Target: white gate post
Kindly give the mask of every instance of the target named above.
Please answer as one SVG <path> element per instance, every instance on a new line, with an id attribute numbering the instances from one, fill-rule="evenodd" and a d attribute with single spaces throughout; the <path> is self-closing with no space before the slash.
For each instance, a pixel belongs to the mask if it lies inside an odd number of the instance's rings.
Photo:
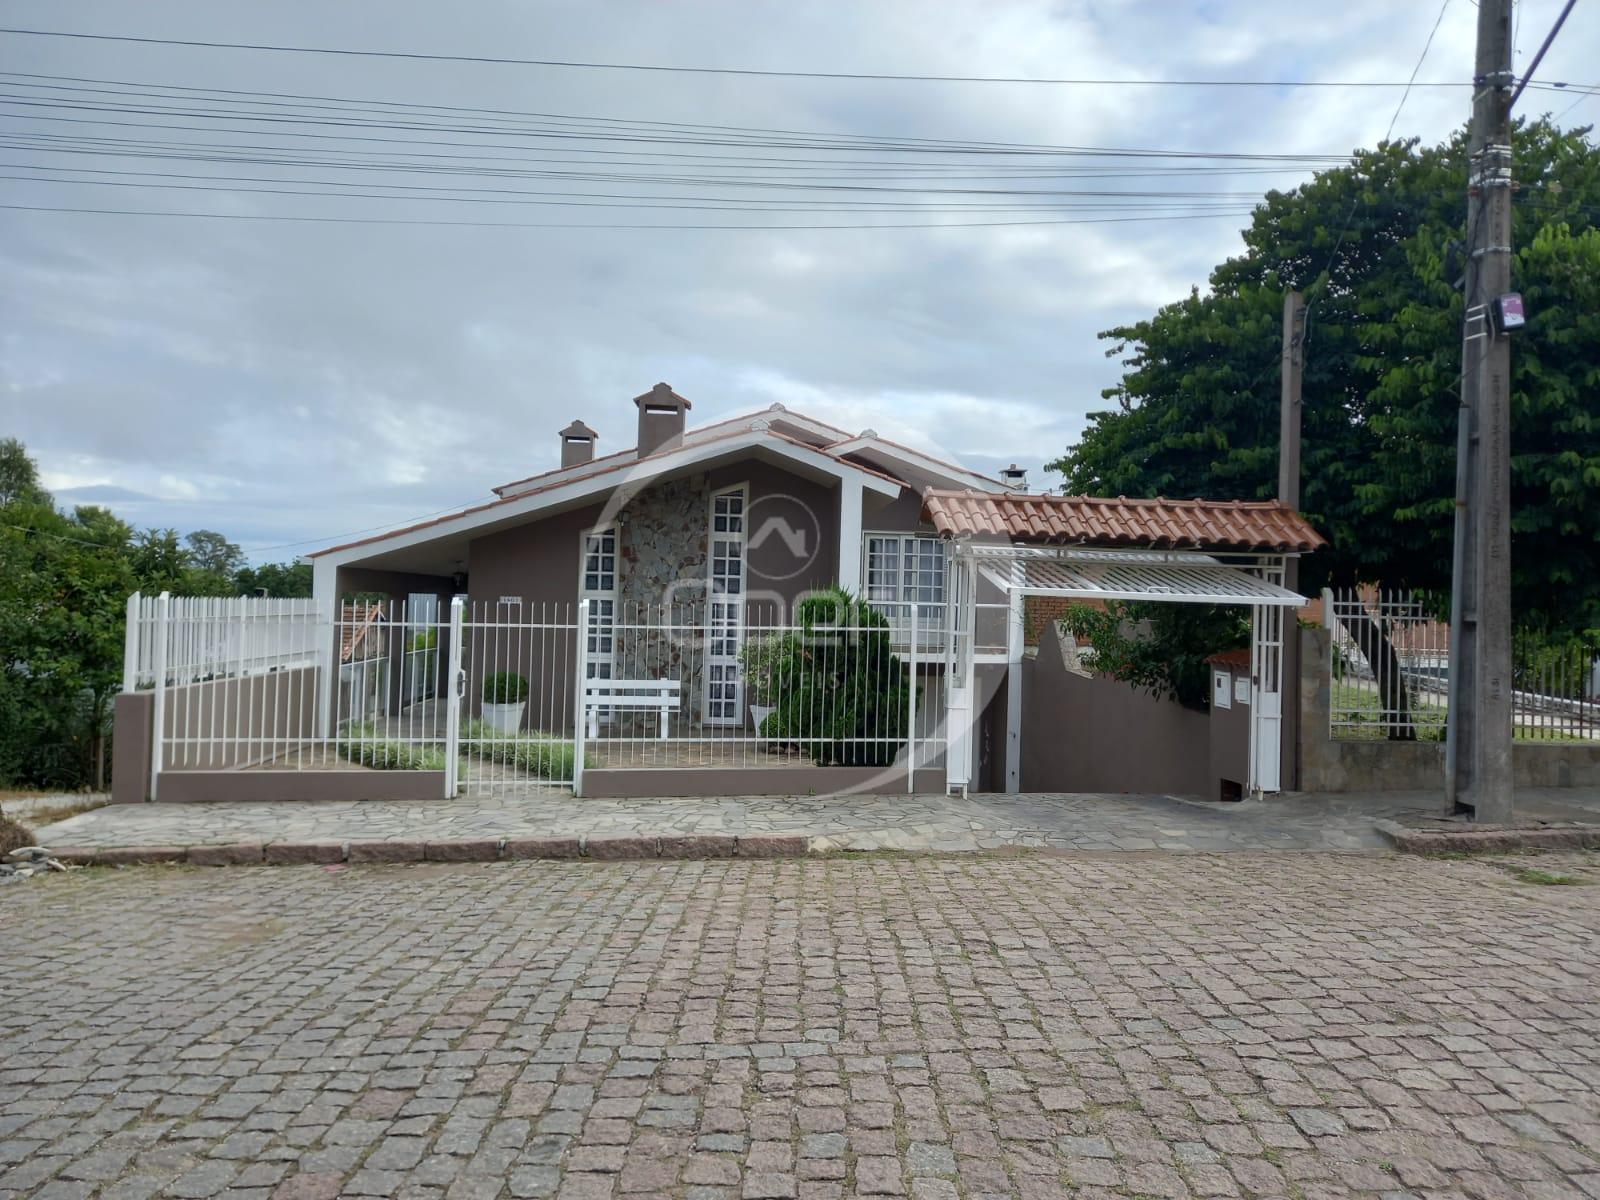
<path id="1" fill-rule="evenodd" d="M 164 745 L 165 704 L 167 687 L 166 676 L 170 603 L 170 594 L 163 590 L 157 599 L 153 649 L 154 691 L 152 722 L 152 750 L 150 774 L 149 797 L 151 801 L 157 800 Z"/>
<path id="2" fill-rule="evenodd" d="M 583 786 L 586 728 L 585 695 L 587 667 L 587 641 L 590 633 L 589 626 L 590 600 L 584 599 L 578 604 L 577 645 L 575 659 L 574 707 L 575 717 L 573 773 L 573 790 L 575 798 L 583 796 Z"/>
<path id="3" fill-rule="evenodd" d="M 122 692 L 127 693 L 134 692 L 137 687 L 137 663 L 139 643 L 139 621 L 141 610 L 141 593 L 137 590 L 128 597 L 126 606 L 124 660 Z"/>
<path id="4" fill-rule="evenodd" d="M 1022 696 L 1022 662 L 1024 655 L 1024 593 L 1020 588 L 1020 576 L 1008 594 L 1007 631 L 1007 732 L 1005 748 L 1005 792 L 1013 795 L 1020 791 L 1021 712 Z"/>
<path id="5" fill-rule="evenodd" d="M 918 606 L 914 600 L 910 606 L 910 619 L 909 623 L 910 637 L 908 661 L 908 677 L 909 691 L 907 743 L 908 747 L 907 780 L 907 794 L 915 793 L 915 780 L 917 752 L 916 730 L 917 716 Z"/>
<path id="6" fill-rule="evenodd" d="M 463 597 L 458 595 L 451 598 L 449 622 L 448 677 L 444 796 L 448 799 L 454 797 L 458 788 L 460 715 L 461 702 L 466 683 L 465 673 L 462 667 Z"/>

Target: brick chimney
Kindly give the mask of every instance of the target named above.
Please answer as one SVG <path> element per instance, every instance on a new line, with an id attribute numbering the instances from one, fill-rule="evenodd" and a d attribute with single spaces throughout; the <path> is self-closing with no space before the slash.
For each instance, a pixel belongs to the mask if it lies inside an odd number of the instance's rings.
<path id="1" fill-rule="evenodd" d="M 639 410 L 637 452 L 641 457 L 662 448 L 670 448 L 684 433 L 687 411 L 692 406 L 688 400 L 676 394 L 666 382 L 656 384 L 649 392 L 636 397 L 634 401 Z"/>
<path id="2" fill-rule="evenodd" d="M 579 420 L 575 420 L 560 432 L 561 446 L 561 467 L 565 468 L 589 462 L 593 459 L 598 434 Z"/>
<path id="3" fill-rule="evenodd" d="M 1013 463 L 999 472 L 999 477 L 1002 483 L 1019 491 L 1025 491 L 1027 484 L 1027 470 Z"/>

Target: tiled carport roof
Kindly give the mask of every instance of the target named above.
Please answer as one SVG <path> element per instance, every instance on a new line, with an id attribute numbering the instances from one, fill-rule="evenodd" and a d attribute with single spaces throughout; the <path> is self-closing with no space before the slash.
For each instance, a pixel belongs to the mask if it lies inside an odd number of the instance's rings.
<path id="1" fill-rule="evenodd" d="M 988 537 L 1035 545 L 1081 545 L 1229 551 L 1288 552 L 1312 551 L 1327 544 L 1301 514 L 1278 501 L 1228 501 L 1112 498 L 989 493 L 970 490 L 928 489 L 924 494 L 923 515 L 941 535 Z"/>

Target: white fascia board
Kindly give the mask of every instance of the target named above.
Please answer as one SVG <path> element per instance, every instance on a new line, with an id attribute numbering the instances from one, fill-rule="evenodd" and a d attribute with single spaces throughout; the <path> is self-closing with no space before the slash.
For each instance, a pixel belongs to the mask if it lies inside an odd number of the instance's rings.
<path id="1" fill-rule="evenodd" d="M 989 479 L 978 473 L 907 448 L 888 443 L 878 437 L 857 437 L 827 446 L 829 454 L 844 455 L 870 450 L 892 460 L 913 466 L 924 473 L 983 491 L 995 493 L 1006 493 L 1016 490 L 998 481 Z"/>
<path id="2" fill-rule="evenodd" d="M 340 549 L 312 553 L 315 562 L 339 566 L 426 543 L 442 536 L 459 534 L 606 493 L 619 486 L 640 484 L 672 471 L 741 450 L 766 450 L 842 480 L 857 479 L 863 487 L 893 499 L 901 493 L 901 485 L 827 454 L 763 432 L 751 431 L 743 436 L 690 445 L 640 462 L 618 467 L 529 494 L 504 498 L 458 515 Z"/>

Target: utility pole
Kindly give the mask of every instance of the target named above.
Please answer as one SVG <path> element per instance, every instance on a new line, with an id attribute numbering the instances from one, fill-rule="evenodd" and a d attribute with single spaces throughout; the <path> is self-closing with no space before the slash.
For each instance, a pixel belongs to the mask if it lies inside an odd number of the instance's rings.
<path id="1" fill-rule="evenodd" d="M 1501 823 L 1512 816 L 1512 669 L 1510 591 L 1510 345 L 1497 317 L 1498 299 L 1510 292 L 1512 173 L 1510 110 L 1513 86 L 1511 27 L 1513 0 L 1480 0 L 1468 172 L 1468 233 L 1451 614 L 1448 718 L 1445 779 L 1447 796 L 1458 811 L 1470 809 L 1477 821 Z"/>
<path id="2" fill-rule="evenodd" d="M 1280 501 L 1298 512 L 1300 506 L 1302 405 L 1302 389 L 1306 311 L 1303 294 L 1292 290 L 1284 295 L 1281 360 L 1279 472 L 1277 495 Z M 1281 746 L 1282 782 L 1286 790 L 1299 788 L 1299 688 L 1300 654 L 1298 623 L 1293 612 L 1285 611 L 1283 632 L 1281 685 L 1286 697 L 1282 707 Z M 1284 587 L 1298 591 L 1298 559 L 1291 555 L 1285 559 Z"/>

